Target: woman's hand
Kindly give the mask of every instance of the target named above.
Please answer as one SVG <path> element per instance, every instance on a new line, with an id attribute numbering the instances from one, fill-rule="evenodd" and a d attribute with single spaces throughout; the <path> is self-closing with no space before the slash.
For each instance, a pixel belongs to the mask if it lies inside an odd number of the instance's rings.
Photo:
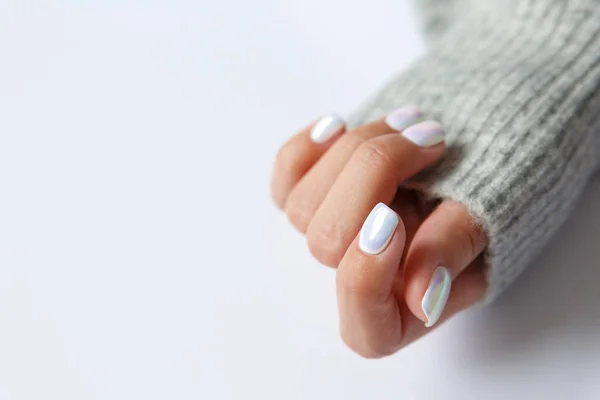
<path id="1" fill-rule="evenodd" d="M 320 262 L 337 268 L 337 291 L 342 339 L 355 351 L 364 357 L 379 357 L 391 354 L 427 332 L 427 327 L 447 318 L 477 302 L 484 295 L 486 287 L 480 256 L 486 245 L 485 236 L 462 204 L 450 201 L 426 204 L 414 192 L 397 189 L 407 179 L 439 160 L 444 151 L 442 126 L 432 121 L 420 122 L 421 112 L 414 107 L 405 107 L 392 113 L 385 119 L 361 126 L 345 133 L 343 120 L 335 116 L 322 118 L 293 137 L 283 146 L 276 159 L 272 184 L 272 195 L 277 205 L 284 210 L 294 226 L 307 235 L 309 249 Z"/>

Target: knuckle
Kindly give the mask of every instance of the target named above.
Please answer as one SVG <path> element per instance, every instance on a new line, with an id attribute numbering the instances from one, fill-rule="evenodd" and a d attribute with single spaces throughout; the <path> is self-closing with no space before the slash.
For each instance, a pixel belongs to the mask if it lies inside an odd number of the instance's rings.
<path id="1" fill-rule="evenodd" d="M 367 166 L 371 169 L 380 170 L 386 170 L 390 168 L 392 164 L 392 160 L 386 148 L 379 141 L 372 140 L 363 142 L 354 154 L 357 161 Z"/>
<path id="2" fill-rule="evenodd" d="M 339 263 L 343 255 L 343 246 L 342 237 L 337 226 L 333 224 L 324 227 L 318 224 L 311 223 L 307 232 L 307 241 L 310 252 L 319 262 L 327 266 L 336 267 Z"/>
<path id="3" fill-rule="evenodd" d="M 293 141 L 289 141 L 283 145 L 277 154 L 275 162 L 275 169 L 276 173 L 292 174 L 296 174 L 300 164 L 302 160 L 302 155 L 298 152 L 296 147 Z"/>
<path id="4" fill-rule="evenodd" d="M 378 288 L 375 281 L 369 277 L 369 272 L 370 268 L 365 263 L 363 258 L 360 258 L 353 263 L 352 268 L 344 268 L 337 272 L 337 285 L 348 294 L 346 295 L 362 300 L 370 299 L 380 295 L 382 292 L 381 288 Z"/>
<path id="5" fill-rule="evenodd" d="M 391 351 L 383 346 L 379 342 L 357 337 L 359 336 L 345 330 L 341 330 L 340 333 L 341 338 L 348 348 L 360 356 L 367 359 L 379 359 L 391 355 L 395 351 Z"/>
<path id="6" fill-rule="evenodd" d="M 367 140 L 361 135 L 356 133 L 356 129 L 342 136 L 334 145 L 337 151 L 344 154 L 351 154 Z"/>
<path id="7" fill-rule="evenodd" d="M 285 198 L 285 194 L 281 192 L 283 191 L 275 184 L 275 181 L 272 181 L 270 187 L 270 194 L 273 201 L 278 208 L 283 210 L 284 208 Z"/>
<path id="8" fill-rule="evenodd" d="M 293 226 L 299 231 L 304 234 L 306 231 L 312 217 L 311 213 L 302 205 L 304 204 L 298 197 L 297 192 L 292 191 L 285 205 L 284 211 L 288 219 Z"/>
<path id="9" fill-rule="evenodd" d="M 373 129 L 373 124 L 368 123 L 363 125 L 358 126 L 349 132 L 350 135 L 355 137 L 362 142 L 366 141 L 375 137 L 379 136 L 380 132 L 376 129 Z"/>

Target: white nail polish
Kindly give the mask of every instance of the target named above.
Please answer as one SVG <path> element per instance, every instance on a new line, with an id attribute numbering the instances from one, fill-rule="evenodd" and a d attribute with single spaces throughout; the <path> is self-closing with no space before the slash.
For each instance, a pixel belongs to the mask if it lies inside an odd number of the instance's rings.
<path id="1" fill-rule="evenodd" d="M 323 143 L 327 141 L 333 137 L 345 123 L 339 116 L 333 114 L 324 117 L 319 120 L 312 128 L 310 134 L 311 140 L 316 143 Z"/>
<path id="2" fill-rule="evenodd" d="M 435 121 L 424 121 L 411 126 L 404 130 L 401 134 L 406 138 L 421 147 L 429 147 L 443 142 L 445 138 L 445 132 L 441 125 Z"/>
<path id="3" fill-rule="evenodd" d="M 400 131 L 416 123 L 423 118 L 423 113 L 418 107 L 414 106 L 407 106 L 396 110 L 392 112 L 387 116 L 385 120 L 386 124 L 390 126 L 394 130 Z"/>
<path id="4" fill-rule="evenodd" d="M 439 266 L 435 269 L 429 284 L 421 303 L 422 309 L 427 318 L 426 327 L 431 327 L 438 321 L 443 311 L 449 296 L 452 282 L 449 271 L 445 267 Z"/>
<path id="5" fill-rule="evenodd" d="M 373 209 L 365 221 L 361 230 L 359 238 L 359 247 L 364 253 L 376 255 L 382 252 L 388 245 L 399 223 L 398 215 L 383 203 L 379 203 Z"/>

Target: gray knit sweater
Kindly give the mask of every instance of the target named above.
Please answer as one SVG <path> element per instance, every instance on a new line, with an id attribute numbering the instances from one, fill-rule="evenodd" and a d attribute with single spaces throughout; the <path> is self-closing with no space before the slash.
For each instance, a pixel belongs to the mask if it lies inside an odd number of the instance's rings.
<path id="1" fill-rule="evenodd" d="M 427 194 L 463 202 L 483 225 L 489 237 L 487 255 L 488 301 L 492 300 L 519 275 L 565 220 L 588 181 L 600 163 L 600 0 L 419 0 L 424 16 L 424 29 L 430 41 L 429 52 L 390 82 L 349 119 L 352 126 L 375 119 L 402 105 L 417 104 L 432 118 L 439 120 L 447 130 L 448 154 L 440 164 L 417 177 L 414 182 Z"/>

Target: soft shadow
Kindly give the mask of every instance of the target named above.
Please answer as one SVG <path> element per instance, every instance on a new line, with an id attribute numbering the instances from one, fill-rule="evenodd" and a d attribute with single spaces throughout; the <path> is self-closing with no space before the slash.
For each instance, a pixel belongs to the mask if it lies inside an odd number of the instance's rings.
<path id="1" fill-rule="evenodd" d="M 520 353 L 536 342 L 563 336 L 569 337 L 569 346 L 585 346 L 588 337 L 600 337 L 600 179 L 595 177 L 583 195 L 574 212 L 548 246 L 507 292 L 491 306 L 475 311 L 469 328 L 478 332 L 469 336 L 473 339 L 468 345 L 470 355 L 481 361 L 494 361 Z"/>

